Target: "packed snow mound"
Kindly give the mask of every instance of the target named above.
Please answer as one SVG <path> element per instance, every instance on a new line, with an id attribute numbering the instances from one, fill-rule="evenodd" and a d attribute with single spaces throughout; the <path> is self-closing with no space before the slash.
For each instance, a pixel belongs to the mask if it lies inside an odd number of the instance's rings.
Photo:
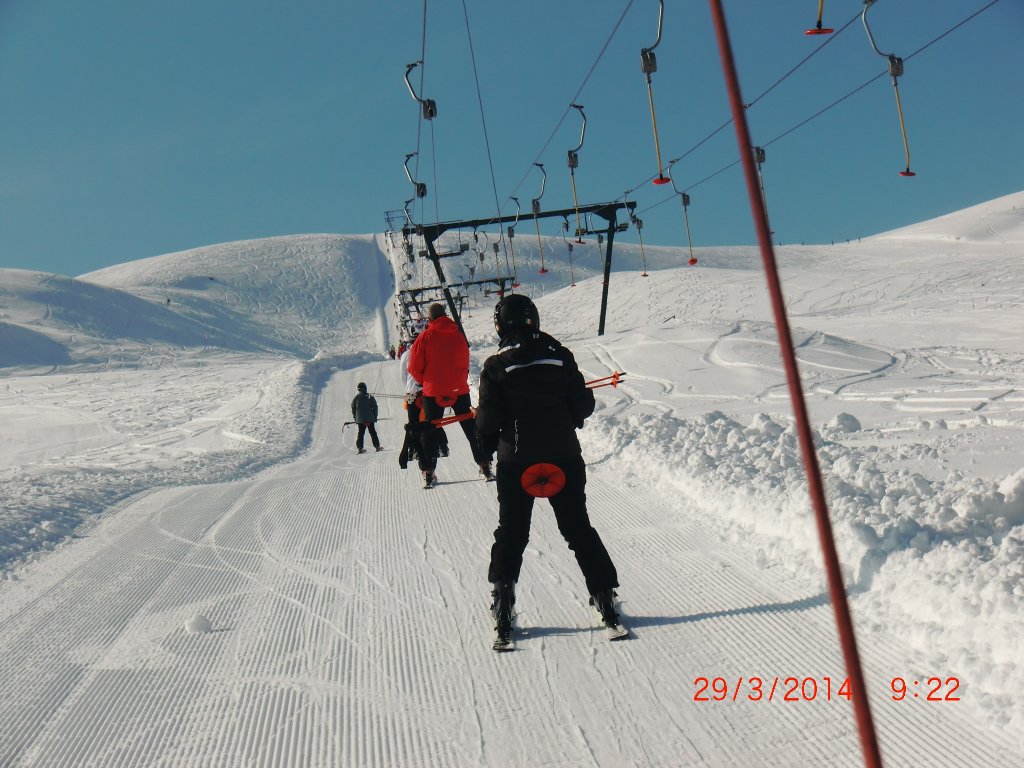
<path id="1" fill-rule="evenodd" d="M 108 356 L 113 339 L 120 348 L 127 342 L 183 347 L 203 345 L 218 334 L 194 320 L 182 317 L 168 307 L 153 304 L 128 292 L 49 273 L 22 270 L 0 269 L 0 276 L 4 289 L 0 294 L 0 367 L 21 366 L 51 366 Z M 223 347 L 228 339 L 219 337 Z"/>
<path id="2" fill-rule="evenodd" d="M 1003 244 L 1024 243 L 1024 190 L 989 201 L 930 220 L 880 234 L 870 239 L 905 240 L 934 240 L 950 242 L 969 242 Z"/>
<path id="3" fill-rule="evenodd" d="M 239 352 L 267 352 L 308 359 L 318 354 L 347 355 L 386 350 L 386 325 L 382 311 L 394 290 L 393 270 L 371 236 L 307 235 L 238 242 L 174 253 L 114 266 L 76 278 L 25 270 L 0 270 L 0 367 L 65 365 L 73 363 L 135 363 L 177 350 L 216 348 Z"/>
<path id="4" fill-rule="evenodd" d="M 216 328 L 232 328 L 252 344 L 302 357 L 310 357 L 319 352 L 348 353 L 383 347 L 385 329 L 380 311 L 394 291 L 394 281 L 390 263 L 377 248 L 374 236 L 312 234 L 234 242 L 163 255 L 106 268 L 80 277 L 83 281 L 125 290 Z"/>

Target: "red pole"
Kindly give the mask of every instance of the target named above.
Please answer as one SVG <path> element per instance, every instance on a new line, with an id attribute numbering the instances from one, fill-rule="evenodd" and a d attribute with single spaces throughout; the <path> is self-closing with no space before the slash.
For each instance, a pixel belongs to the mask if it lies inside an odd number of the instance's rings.
<path id="1" fill-rule="evenodd" d="M 834 610 L 840 642 L 850 681 L 850 688 L 866 766 L 870 768 L 881 768 L 882 762 L 871 714 L 853 627 L 830 521 L 823 483 L 815 451 L 812 432 L 805 403 L 768 224 L 761 198 L 752 153 L 752 147 L 726 22 L 721 0 L 709 0 L 731 107 L 753 217 L 769 289 L 781 353 L 787 377 L 806 472 L 828 579 L 830 597 Z"/>

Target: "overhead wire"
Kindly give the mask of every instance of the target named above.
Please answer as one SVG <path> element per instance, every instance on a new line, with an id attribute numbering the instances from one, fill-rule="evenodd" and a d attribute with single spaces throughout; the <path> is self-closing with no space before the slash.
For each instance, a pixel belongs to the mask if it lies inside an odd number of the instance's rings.
<path id="1" fill-rule="evenodd" d="M 501 207 L 498 197 L 494 167 L 479 79 L 467 6 L 465 0 L 462 0 L 462 4 L 472 65 L 487 155 L 496 209 L 496 217 L 501 218 Z M 499 237 L 504 251 L 507 271 L 507 275 L 511 280 L 512 270 L 509 261 L 508 249 L 505 242 L 505 235 L 503 230 L 499 225 Z"/>
<path id="2" fill-rule="evenodd" d="M 555 137 L 573 108 L 572 105 L 578 103 L 580 95 L 586 86 L 622 24 L 627 14 L 636 0 L 629 0 L 597 56 L 574 95 L 549 136 L 528 169 L 510 193 L 509 199 L 516 194 L 531 172 L 533 167 L 541 158 Z"/>
<path id="3" fill-rule="evenodd" d="M 423 62 L 420 69 L 420 81 L 419 94 L 424 93 L 425 71 L 425 58 L 427 34 L 428 0 L 423 0 L 423 8 L 421 28 L 421 52 L 420 61 Z M 422 142 L 422 129 L 424 118 L 422 112 L 418 112 L 417 127 L 416 158 L 414 167 L 416 179 L 420 178 L 419 171 L 420 155 Z M 433 127 L 431 123 L 432 141 L 432 159 L 434 163 L 435 172 L 434 176 L 435 206 L 437 205 L 436 162 L 436 155 L 433 149 Z M 422 260 L 417 260 L 417 277 L 420 283 L 424 283 L 424 274 L 425 266 Z M 424 203 L 418 199 L 420 220 L 425 218 Z"/>
<path id="4" fill-rule="evenodd" d="M 799 129 L 858 93 L 879 79 L 889 74 L 888 70 L 884 70 L 808 117 L 764 143 L 764 147 L 770 146 Z M 974 12 L 904 58 L 906 62 L 999 2 L 1001 0 L 992 0 L 987 4 Z M 687 189 L 695 188 L 739 164 L 741 160 L 737 159 L 691 185 L 687 185 Z M 674 195 L 637 211 L 637 215 L 650 211 L 674 199 Z M 689 150 L 687 155 L 733 121 L 731 119 Z M 629 190 L 627 194 L 643 186 L 654 177 L 650 177 L 645 181 Z M 844 25 L 837 33 L 841 32 L 851 24 L 852 20 Z M 669 163 L 670 166 L 686 155 L 684 155 Z M 832 36 L 819 49 L 836 37 Z M 766 94 L 762 93 L 759 99 Z M 859 14 L 853 18 L 859 18 Z"/>
<path id="5" fill-rule="evenodd" d="M 744 107 L 748 109 L 756 104 L 778 86 L 792 75 L 836 38 L 860 17 L 859 11 L 835 33 L 816 47 L 806 56 Z M 670 167 L 684 159 L 716 135 L 734 122 L 731 117 L 720 125 L 681 155 L 669 161 L 668 166 Z M 649 183 L 655 176 L 651 176 L 628 190 L 627 194 L 633 192 Z"/>

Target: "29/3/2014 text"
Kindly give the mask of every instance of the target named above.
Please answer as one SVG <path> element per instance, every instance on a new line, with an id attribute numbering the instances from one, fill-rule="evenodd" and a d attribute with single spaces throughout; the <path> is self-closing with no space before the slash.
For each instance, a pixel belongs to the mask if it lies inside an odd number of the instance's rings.
<path id="1" fill-rule="evenodd" d="M 840 700 L 851 701 L 852 693 L 849 678 L 780 676 L 765 677 L 753 676 L 740 676 L 733 678 L 700 676 L 694 679 L 695 692 L 692 700 L 697 702 L 750 701 L 774 701 L 793 702 L 823 700 L 827 701 Z M 896 677 L 890 679 L 891 698 L 895 701 L 913 700 L 932 701 L 960 701 L 958 693 L 960 682 L 957 677 L 939 677 L 933 676 L 920 679 Z"/>

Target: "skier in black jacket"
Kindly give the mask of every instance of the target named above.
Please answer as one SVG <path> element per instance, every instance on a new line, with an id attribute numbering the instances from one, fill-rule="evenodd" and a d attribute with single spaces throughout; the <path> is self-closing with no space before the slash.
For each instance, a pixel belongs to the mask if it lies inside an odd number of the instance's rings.
<path id="1" fill-rule="evenodd" d="M 360 381 L 357 385 L 357 393 L 352 402 L 351 409 L 353 422 L 358 425 L 356 444 L 357 452 L 361 454 L 365 453 L 364 444 L 364 434 L 369 431 L 372 443 L 377 451 L 381 451 L 382 447 L 375 429 L 375 423 L 378 419 L 378 408 L 375 398 L 367 393 L 367 385 Z"/>
<path id="2" fill-rule="evenodd" d="M 574 553 L 585 579 L 592 602 L 612 630 L 620 626 L 614 606 L 614 588 L 618 586 L 617 572 L 601 539 L 590 522 L 586 506 L 586 470 L 576 432 L 594 411 L 594 393 L 588 389 L 571 352 L 549 335 L 540 331 L 537 307 L 525 295 L 515 294 L 501 298 L 494 311 L 495 328 L 500 338 L 499 352 L 486 360 L 481 373 L 476 422 L 483 452 L 489 455 L 497 451 L 497 490 L 500 520 L 495 531 L 488 574 L 494 600 L 492 608 L 497 622 L 500 648 L 503 625 L 509 638 L 515 589 L 529 535 L 534 497 L 524 488 L 523 473 L 538 463 L 555 465 L 564 475 L 564 488 L 549 498 L 560 531 Z"/>

